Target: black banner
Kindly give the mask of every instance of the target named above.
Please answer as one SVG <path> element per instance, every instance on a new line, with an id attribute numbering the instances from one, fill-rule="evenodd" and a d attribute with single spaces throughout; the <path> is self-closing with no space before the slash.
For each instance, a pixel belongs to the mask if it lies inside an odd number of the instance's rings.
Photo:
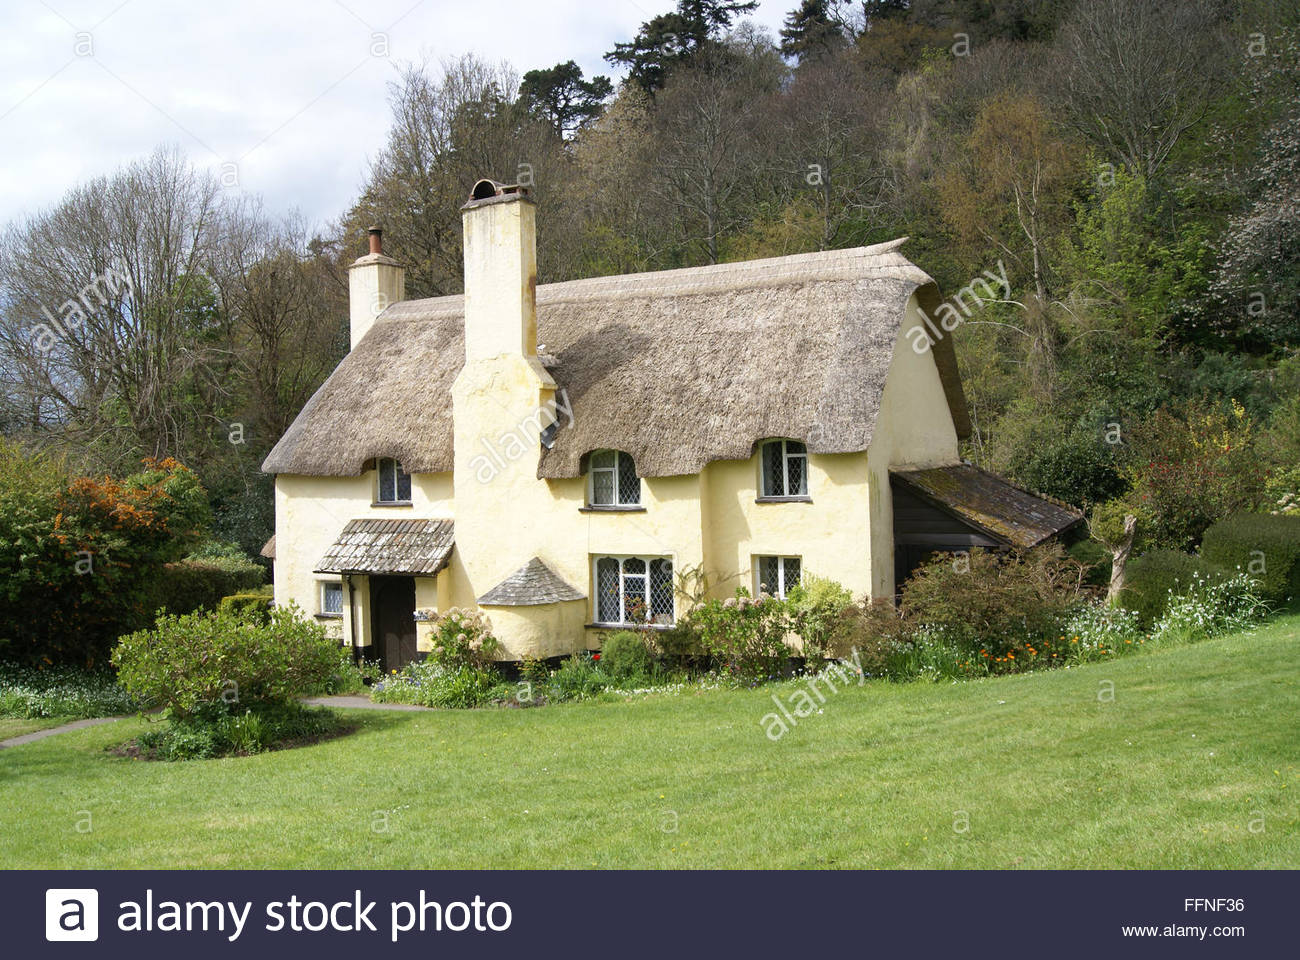
<path id="1" fill-rule="evenodd" d="M 1287 956 L 1296 950 L 1297 872 L 585 872 L 35 871 L 1 873 L 5 955 L 177 957 L 275 956 L 286 950 L 310 950 L 312 959 L 380 952 L 396 956 L 479 956 L 664 957 L 744 954 L 765 957 L 794 957 L 850 949 L 854 957 L 882 951 L 929 956 L 940 950 L 996 952 L 998 956 Z"/>

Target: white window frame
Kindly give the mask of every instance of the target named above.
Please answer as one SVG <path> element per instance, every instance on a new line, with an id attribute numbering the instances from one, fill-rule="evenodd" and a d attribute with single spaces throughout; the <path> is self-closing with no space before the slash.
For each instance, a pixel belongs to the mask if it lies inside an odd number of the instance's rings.
<path id="1" fill-rule="evenodd" d="M 404 499 L 400 497 L 400 479 L 404 474 L 407 478 L 408 489 L 411 485 L 411 478 L 402 467 L 396 458 L 386 457 L 375 459 L 376 474 L 375 503 L 387 505 L 409 505 L 412 501 L 408 491 L 408 497 Z M 384 478 L 385 464 L 393 464 L 393 491 L 394 499 L 384 499 Z"/>
<path id="2" fill-rule="evenodd" d="M 639 474 L 636 478 L 636 500 L 625 500 L 620 480 L 622 459 L 626 457 L 631 460 L 630 456 L 623 451 L 611 449 L 601 449 L 593 451 L 588 458 L 587 506 L 599 509 L 624 509 L 641 507 L 641 479 Z M 604 503 L 596 501 L 596 474 L 611 474 L 612 503 Z M 612 466 L 598 467 L 593 465 L 595 454 L 611 453 L 615 456 Z"/>
<path id="3" fill-rule="evenodd" d="M 668 555 L 634 555 L 600 554 L 591 556 L 592 595 L 593 599 L 592 624 L 611 627 L 668 627 L 676 624 L 676 592 L 670 579 L 672 611 L 667 621 L 657 621 L 653 619 L 653 599 L 650 580 L 650 565 L 657 561 L 667 561 L 675 573 L 676 569 L 675 557 Z M 618 621 L 600 620 L 600 587 L 599 564 L 601 560 L 614 560 L 619 562 L 619 612 L 622 619 Z M 644 593 L 651 612 L 652 619 L 645 623 L 627 621 L 626 596 L 626 582 L 627 577 L 643 577 L 645 581 Z M 646 565 L 644 574 L 624 572 L 624 566 L 627 560 L 640 560 Z"/>
<path id="4" fill-rule="evenodd" d="M 342 580 L 320 580 L 318 590 L 318 601 L 319 615 L 327 617 L 342 617 L 346 604 L 346 598 Z M 330 587 L 337 587 L 339 595 L 339 608 L 336 612 L 328 610 L 327 595 Z"/>
<path id="5" fill-rule="evenodd" d="M 756 597 L 763 591 L 761 569 L 762 561 L 768 559 L 776 559 L 777 573 L 779 582 L 774 589 L 769 585 L 768 593 L 772 596 L 785 600 L 788 590 L 799 584 L 786 584 L 785 561 L 790 560 L 798 561 L 800 570 L 800 584 L 802 580 L 804 571 L 803 557 L 796 555 L 754 554 L 752 558 L 754 593 Z"/>
<path id="6" fill-rule="evenodd" d="M 775 439 L 761 443 L 759 453 L 760 496 L 764 498 L 791 499 L 803 499 L 809 497 L 808 480 L 808 459 L 807 446 L 801 441 L 792 441 L 788 439 Z M 781 477 L 782 491 L 776 492 L 768 489 L 767 448 L 776 444 L 781 444 Z M 790 461 L 796 459 L 804 461 L 801 476 L 804 489 L 792 493 L 784 489 L 788 483 Z M 798 443 L 804 447 L 802 451 L 790 452 L 789 447 L 790 442 Z"/>

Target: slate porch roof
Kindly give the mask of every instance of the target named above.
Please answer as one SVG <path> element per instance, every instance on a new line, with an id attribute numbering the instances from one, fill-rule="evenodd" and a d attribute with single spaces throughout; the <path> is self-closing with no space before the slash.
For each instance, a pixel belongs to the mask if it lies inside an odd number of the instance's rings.
<path id="1" fill-rule="evenodd" d="M 908 471 L 891 471 L 891 476 L 898 479 L 924 500 L 1001 541 L 1022 548 L 1032 547 L 1083 522 L 1083 513 L 1070 505 L 1029 492 L 996 475 L 969 464 L 955 464 L 946 466 Z"/>
<path id="2" fill-rule="evenodd" d="M 450 520 L 418 519 L 395 520 L 381 519 L 353 519 L 346 524 L 339 536 L 316 565 L 315 573 L 353 573 L 433 576 L 447 565 L 454 545 L 454 523 Z"/>
<path id="3" fill-rule="evenodd" d="M 524 566 L 479 598 L 477 602 L 484 605 L 509 606 L 537 605 L 585 599 L 586 595 L 570 585 L 544 563 L 540 558 L 534 557 Z"/>

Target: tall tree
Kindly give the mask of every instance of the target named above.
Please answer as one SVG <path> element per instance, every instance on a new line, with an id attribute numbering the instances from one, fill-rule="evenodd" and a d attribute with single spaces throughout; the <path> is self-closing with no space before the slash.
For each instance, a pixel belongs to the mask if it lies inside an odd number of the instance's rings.
<path id="1" fill-rule="evenodd" d="M 491 64 L 469 55 L 434 66 L 410 65 L 389 89 L 393 119 L 387 142 L 374 163 L 361 197 L 340 225 L 340 239 L 353 256 L 361 254 L 367 227 L 377 222 L 385 227 L 386 251 L 407 266 L 406 291 L 412 297 L 454 294 L 462 289 L 461 207 L 474 181 L 486 175 L 505 182 L 524 181 L 544 203 L 539 204 L 539 269 L 546 271 L 562 254 L 570 230 L 557 227 L 566 205 L 560 185 L 568 179 L 566 151 L 549 122 L 533 118 L 517 99 L 519 77 L 508 64 Z M 553 270 L 545 275 L 560 278 Z"/>
<path id="2" fill-rule="evenodd" d="M 560 138 L 567 138 L 600 116 L 604 108 L 604 103 L 613 93 L 612 84 L 606 76 L 597 76 L 588 81 L 584 79 L 582 69 L 571 60 L 551 68 L 528 71 L 523 76 L 520 88 L 520 100 L 529 111 L 551 123 Z"/>
<path id="3" fill-rule="evenodd" d="M 679 0 L 674 12 L 656 16 L 642 25 L 632 41 L 618 44 L 604 57 L 609 63 L 628 67 L 630 80 L 651 94 L 663 88 L 671 70 L 681 65 L 694 62 L 701 54 L 718 48 L 720 39 L 739 15 L 752 12 L 758 5 L 757 0 Z"/>
<path id="4" fill-rule="evenodd" d="M 763 161 L 759 145 L 762 125 L 760 119 L 770 97 L 777 91 L 783 67 L 774 48 L 763 50 L 748 52 L 734 48 L 719 52 L 714 63 L 698 63 L 675 74 L 656 101 L 652 140 L 656 151 L 650 188 L 674 208 L 687 245 L 699 249 L 709 263 L 720 262 L 723 239 L 745 218 L 744 198 L 750 194 Z"/>
<path id="5" fill-rule="evenodd" d="M 782 55 L 797 62 L 814 61 L 835 52 L 847 44 L 847 40 L 840 24 L 834 17 L 831 0 L 801 0 L 800 7 L 786 15 L 780 34 L 780 48 Z"/>

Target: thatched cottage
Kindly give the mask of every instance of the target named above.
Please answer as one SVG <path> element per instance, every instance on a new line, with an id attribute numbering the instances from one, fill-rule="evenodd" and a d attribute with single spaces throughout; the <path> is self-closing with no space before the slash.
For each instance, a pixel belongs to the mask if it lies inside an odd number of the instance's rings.
<path id="1" fill-rule="evenodd" d="M 808 571 L 837 580 L 861 596 L 891 597 L 901 579 L 931 550 L 1033 545 L 1077 523 L 1078 512 L 1030 494 L 960 460 L 957 443 L 970 429 L 950 337 L 931 319 L 941 300 L 933 281 L 898 252 L 901 241 L 857 249 L 537 286 L 533 202 L 525 189 L 481 181 L 463 209 L 465 295 L 405 301 L 402 266 L 383 254 L 379 231 L 371 232 L 371 252 L 350 267 L 351 351 L 311 399 L 263 464 L 276 486 L 275 597 L 329 622 L 342 641 L 394 668 L 429 648 L 429 619 L 453 606 L 485 611 L 508 659 L 558 655 L 600 646 L 601 631 L 628 623 L 672 624 L 682 611 L 674 576 L 688 569 L 705 570 L 726 594 L 738 584 L 783 595 Z"/>

